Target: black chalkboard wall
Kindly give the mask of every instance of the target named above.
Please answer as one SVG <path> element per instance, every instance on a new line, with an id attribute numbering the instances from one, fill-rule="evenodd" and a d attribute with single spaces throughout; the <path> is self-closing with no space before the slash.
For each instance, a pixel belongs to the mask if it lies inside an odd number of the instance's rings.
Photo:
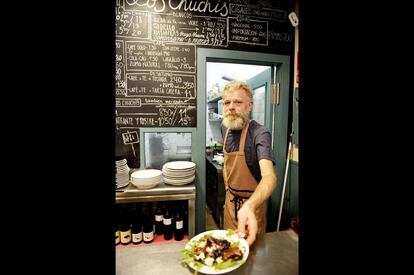
<path id="1" fill-rule="evenodd" d="M 116 153 L 116 157 L 126 157 L 132 167 L 140 167 L 139 150 L 139 127 L 196 127 L 196 67 L 196 47 L 214 48 L 293 55 L 294 29 L 288 18 L 288 14 L 293 11 L 294 0 L 287 1 L 216 0 L 116 0 Z"/>

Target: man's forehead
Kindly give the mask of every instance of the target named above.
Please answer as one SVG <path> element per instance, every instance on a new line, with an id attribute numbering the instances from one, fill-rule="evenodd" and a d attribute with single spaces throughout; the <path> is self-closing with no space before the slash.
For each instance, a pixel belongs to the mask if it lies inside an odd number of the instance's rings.
<path id="1" fill-rule="evenodd" d="M 230 90 L 225 92 L 223 96 L 225 98 L 248 98 L 247 92 L 245 90 L 241 89 L 233 89 L 235 90 Z"/>

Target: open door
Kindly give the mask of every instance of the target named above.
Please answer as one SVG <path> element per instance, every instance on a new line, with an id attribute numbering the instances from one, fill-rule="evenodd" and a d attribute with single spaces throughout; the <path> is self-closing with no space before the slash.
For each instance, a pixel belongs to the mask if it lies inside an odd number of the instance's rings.
<path id="1" fill-rule="evenodd" d="M 271 115 L 272 108 L 271 107 L 271 72 L 272 68 L 270 66 L 269 68 L 248 80 L 247 81 L 253 91 L 253 102 L 254 102 L 252 111 L 249 118 L 255 120 L 266 127 L 272 132 Z"/>
<path id="2" fill-rule="evenodd" d="M 289 82 L 290 62 L 290 56 L 272 54 L 238 51 L 203 48 L 197 48 L 197 106 L 207 106 L 206 93 L 208 86 L 206 77 L 207 73 L 206 71 L 208 62 L 229 62 L 243 64 L 260 65 L 269 66 L 270 69 L 266 70 L 260 74 L 247 80 L 257 95 L 252 112 L 252 118 L 258 121 L 263 120 L 263 111 L 264 113 L 264 125 L 271 131 L 273 151 L 276 159 L 276 166 L 275 166 L 278 183 L 276 189 L 271 196 L 269 201 L 267 231 L 275 231 L 279 210 L 283 177 L 285 169 L 288 141 L 289 90 L 291 91 Z M 198 218 L 196 221 L 196 233 L 205 231 L 205 217 L 204 212 L 206 201 L 206 152 L 198 151 L 193 153 L 196 160 L 200 164 L 197 168 L 197 190 L 196 215 Z M 206 136 L 206 127 L 207 113 L 205 107 L 197 108 L 197 128 L 195 131 L 195 142 L 204 142 L 196 148 L 205 148 Z M 273 105 L 272 94 L 272 84 L 277 82 L 278 92 L 278 101 Z M 260 104 L 256 101 L 264 99 L 264 104 Z M 259 105 L 264 106 L 264 110 L 259 110 Z"/>

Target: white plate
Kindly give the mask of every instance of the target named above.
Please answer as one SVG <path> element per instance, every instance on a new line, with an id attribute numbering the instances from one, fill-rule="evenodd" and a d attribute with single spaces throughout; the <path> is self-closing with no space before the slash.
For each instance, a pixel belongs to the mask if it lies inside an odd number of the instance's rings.
<path id="1" fill-rule="evenodd" d="M 131 180 L 131 182 L 133 185 L 139 189 L 150 189 L 155 187 L 159 184 L 163 182 L 163 179 L 161 178 L 158 179 L 150 181 L 144 181 L 146 182 L 140 181 L 135 181 Z"/>
<path id="2" fill-rule="evenodd" d="M 127 161 L 125 158 L 120 160 L 115 161 L 116 164 L 122 165 L 127 163 Z"/>
<path id="3" fill-rule="evenodd" d="M 188 184 L 194 181 L 195 177 L 195 175 L 189 178 L 177 179 L 170 179 L 166 177 L 163 178 L 164 182 L 164 183 L 172 185 L 183 185 Z"/>
<path id="4" fill-rule="evenodd" d="M 128 181 L 120 183 L 118 183 L 116 185 L 117 190 L 118 188 L 122 188 L 129 185 L 130 182 Z"/>
<path id="5" fill-rule="evenodd" d="M 163 167 L 170 169 L 176 170 L 177 169 L 185 169 L 194 168 L 196 164 L 194 162 L 184 161 L 171 161 L 173 162 L 168 162 L 163 165 Z"/>
<path id="6" fill-rule="evenodd" d="M 181 173 L 183 172 L 188 173 L 192 173 L 190 172 L 194 173 L 195 172 L 195 168 L 183 169 L 171 169 L 164 167 L 162 169 L 163 174 L 164 173 Z"/>
<path id="7" fill-rule="evenodd" d="M 124 182 L 128 181 L 129 183 L 130 179 L 127 177 L 125 178 L 117 178 L 114 180 L 118 183 L 119 182 Z"/>
<path id="8" fill-rule="evenodd" d="M 116 175 L 115 178 L 117 180 L 129 180 L 130 179 L 129 175 Z"/>
<path id="9" fill-rule="evenodd" d="M 193 171 L 191 172 L 174 173 L 167 172 L 163 172 L 163 175 L 164 177 L 177 178 L 190 177 L 194 175 L 195 175 L 195 171 Z"/>
<path id="10" fill-rule="evenodd" d="M 133 185 L 138 189 L 151 189 L 157 186 L 160 182 L 156 182 L 148 184 L 137 184 L 132 182 Z"/>
<path id="11" fill-rule="evenodd" d="M 121 167 L 116 167 L 116 171 L 119 172 L 126 172 L 124 171 L 129 172 L 130 170 L 130 168 L 128 166 L 125 166 Z"/>
<path id="12" fill-rule="evenodd" d="M 202 273 L 209 274 L 221 274 L 229 272 L 236 269 L 246 262 L 249 254 L 249 246 L 247 242 L 244 238 L 241 238 L 235 233 L 227 237 L 229 231 L 225 230 L 211 230 L 199 234 L 194 237 L 186 244 L 185 249 L 189 250 L 192 246 L 191 243 L 194 243 L 206 234 L 212 233 L 212 236 L 216 238 L 224 238 L 233 243 L 239 241 L 239 247 L 243 254 L 243 259 L 244 261 L 240 264 L 224 269 L 218 270 L 216 271 L 213 266 L 203 265 L 198 271 Z M 188 264 L 192 269 L 196 270 L 193 263 Z"/>
<path id="13" fill-rule="evenodd" d="M 139 179 L 143 179 L 154 178 L 159 176 L 162 175 L 162 171 L 157 169 L 146 169 L 144 170 L 140 170 L 132 173 L 131 176 L 133 178 Z"/>

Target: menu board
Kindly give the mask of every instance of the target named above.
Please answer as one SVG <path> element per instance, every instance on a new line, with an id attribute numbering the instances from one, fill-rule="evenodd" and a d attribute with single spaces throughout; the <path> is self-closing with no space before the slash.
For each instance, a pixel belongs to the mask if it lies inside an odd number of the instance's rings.
<path id="1" fill-rule="evenodd" d="M 284 1 L 214 0 L 117 0 L 115 8 L 116 66 L 115 100 L 116 108 L 116 156 L 121 156 L 139 158 L 139 127 L 197 127 L 196 107 L 197 96 L 196 69 L 196 47 L 205 47 L 292 55 L 293 48 L 294 29 L 289 22 L 288 13 L 293 10 L 294 1 Z"/>

